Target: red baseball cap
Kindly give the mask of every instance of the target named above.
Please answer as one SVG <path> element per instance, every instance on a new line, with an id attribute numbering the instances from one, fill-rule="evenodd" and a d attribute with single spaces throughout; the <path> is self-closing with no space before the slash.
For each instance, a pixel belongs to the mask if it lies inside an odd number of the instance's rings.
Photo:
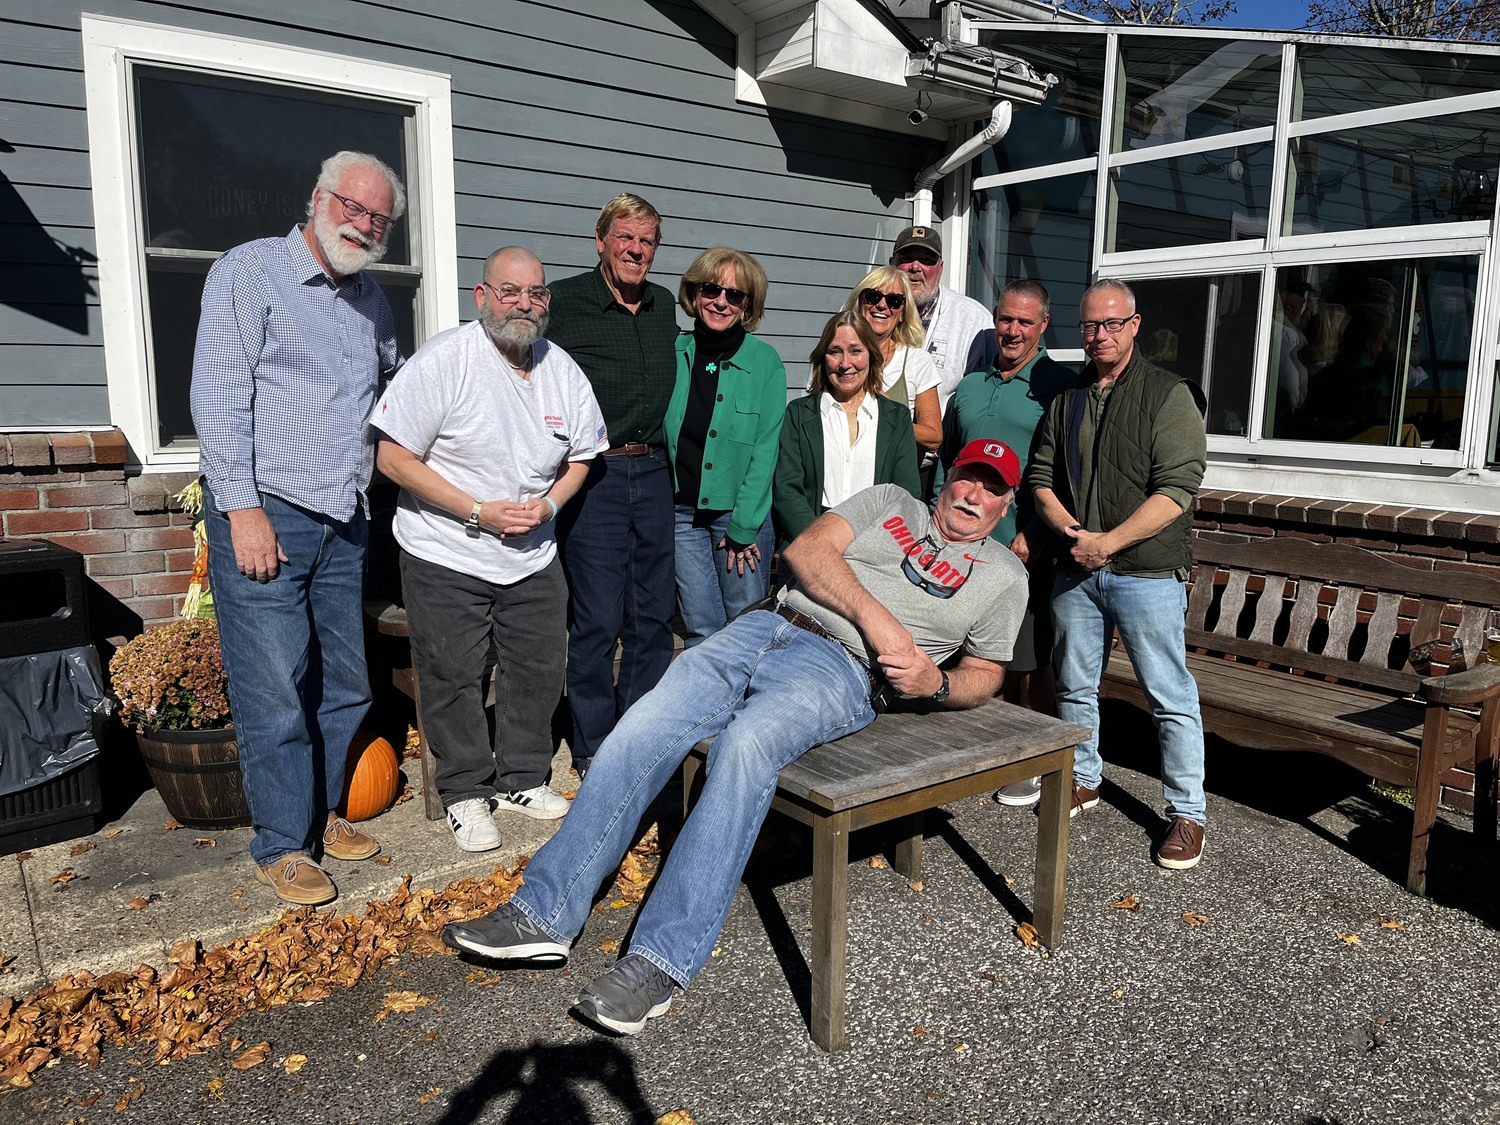
<path id="1" fill-rule="evenodd" d="M 1010 447 L 997 439 L 976 439 L 963 447 L 951 466 L 956 469 L 973 464 L 984 464 L 994 469 L 1008 486 L 1015 488 L 1021 483 L 1022 472 L 1018 456 Z"/>

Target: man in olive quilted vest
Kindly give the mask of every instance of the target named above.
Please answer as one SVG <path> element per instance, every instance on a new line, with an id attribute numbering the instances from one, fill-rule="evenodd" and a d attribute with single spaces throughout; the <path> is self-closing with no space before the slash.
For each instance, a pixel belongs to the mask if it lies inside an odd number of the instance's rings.
<path id="1" fill-rule="evenodd" d="M 1098 805 L 1103 763 L 1098 750 L 1098 686 L 1113 633 L 1117 630 L 1148 700 L 1159 739 L 1167 826 L 1152 853 L 1158 865 L 1173 869 L 1192 868 L 1202 856 L 1205 818 L 1203 731 L 1196 685 L 1186 667 L 1184 629 L 1192 505 L 1207 463 L 1203 393 L 1195 382 L 1148 362 L 1134 347 L 1141 320 L 1132 290 L 1122 282 L 1104 278 L 1086 290 L 1079 315 L 1083 344 L 1090 361 L 1079 386 L 1054 399 L 1044 420 L 1038 449 L 1026 472 L 1038 514 L 1063 543 L 1052 600 L 1059 717 L 1094 730 L 1096 734 L 1076 751 L 1072 815 Z"/>

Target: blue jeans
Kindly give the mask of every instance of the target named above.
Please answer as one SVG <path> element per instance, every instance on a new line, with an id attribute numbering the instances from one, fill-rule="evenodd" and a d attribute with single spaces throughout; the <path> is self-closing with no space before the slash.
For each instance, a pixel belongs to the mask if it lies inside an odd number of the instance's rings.
<path id="1" fill-rule="evenodd" d="M 256 864 L 267 865 L 292 852 L 310 852 L 322 837 L 326 816 L 341 798 L 348 750 L 371 701 L 364 646 L 361 603 L 368 528 L 362 511 L 344 523 L 263 493 L 260 498 L 288 561 L 281 564 L 275 578 L 263 584 L 238 573 L 228 521 L 205 488 L 209 576 L 216 611 L 245 793 L 255 833 L 249 849 Z"/>
<path id="2" fill-rule="evenodd" d="M 675 568 L 679 609 L 685 625 L 684 647 L 694 647 L 766 595 L 775 540 L 771 519 L 768 515 L 755 540 L 761 555 L 755 571 L 745 570 L 744 575 L 726 569 L 726 552 L 718 546 L 730 526 L 731 513 L 701 510 L 679 503 L 675 505 Z"/>
<path id="3" fill-rule="evenodd" d="M 620 716 L 657 684 L 672 658 L 674 645 L 671 624 L 675 602 L 673 488 L 664 450 L 641 456 L 598 456 L 591 462 L 584 488 L 560 513 L 559 544 L 571 594 L 566 688 L 574 727 L 570 747 L 575 764 L 589 762 Z M 614 665 L 617 641 L 622 646 L 617 686 Z"/>
<path id="4" fill-rule="evenodd" d="M 1173 578 L 1138 578 L 1102 570 L 1085 574 L 1059 573 L 1053 588 L 1052 607 L 1059 718 L 1095 731 L 1074 753 L 1074 782 L 1095 789 L 1102 779 L 1103 761 L 1098 750 L 1098 687 L 1116 627 L 1149 704 L 1160 744 L 1163 791 L 1167 815 L 1205 823 L 1204 738 L 1196 683 L 1186 667 L 1184 627 L 1186 604 L 1185 585 Z"/>
<path id="5" fill-rule="evenodd" d="M 580 932 L 599 886 L 614 873 L 635 836 L 641 817 L 696 743 L 713 738 L 702 795 L 673 846 L 637 920 L 630 947 L 685 987 L 706 961 L 725 920 L 757 834 L 770 806 L 778 771 L 816 745 L 853 733 L 873 721 L 867 673 L 841 646 L 802 630 L 767 610 L 745 615 L 675 661 L 658 686 L 623 717 L 603 746 L 559 831 L 538 850 L 513 901 L 535 924 L 558 941 L 569 942 Z"/>

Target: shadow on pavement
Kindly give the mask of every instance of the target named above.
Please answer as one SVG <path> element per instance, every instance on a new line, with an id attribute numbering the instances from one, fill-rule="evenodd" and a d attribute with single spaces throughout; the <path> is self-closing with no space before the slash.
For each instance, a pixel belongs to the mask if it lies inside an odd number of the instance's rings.
<path id="1" fill-rule="evenodd" d="M 1294 750 L 1282 752 L 1246 749 L 1211 734 L 1205 747 L 1208 792 L 1298 826 L 1403 886 L 1412 826 L 1411 809 L 1373 789 L 1366 774 L 1324 755 Z M 1428 898 L 1437 904 L 1463 910 L 1490 927 L 1500 929 L 1500 886 L 1492 876 L 1498 846 L 1475 840 L 1470 818 L 1442 809 L 1429 843 Z M 1152 777 L 1159 776 L 1159 750 L 1151 723 L 1144 711 L 1112 701 L 1101 708 L 1102 749 L 1108 765 L 1124 766 Z M 1135 806 L 1147 813 L 1153 832 L 1163 823 L 1152 810 L 1107 782 L 1103 799 L 1145 825 Z M 1330 810 L 1350 823 L 1347 832 L 1332 830 L 1313 818 Z"/>
<path id="2" fill-rule="evenodd" d="M 496 1053 L 472 1082 L 457 1093 L 438 1125 L 463 1125 L 482 1120 L 514 1125 L 544 1125 L 551 1122 L 584 1125 L 596 1121 L 640 1123 L 649 1125 L 660 1116 L 648 1105 L 640 1086 L 632 1058 L 611 1041 L 599 1039 L 581 1044 L 553 1046 L 539 1044 Z M 610 1100 L 609 1108 L 596 1117 L 590 1111 L 580 1089 L 585 1084 L 601 1088 Z M 502 1119 L 485 1112 L 493 1101 L 515 1095 L 515 1101 Z"/>

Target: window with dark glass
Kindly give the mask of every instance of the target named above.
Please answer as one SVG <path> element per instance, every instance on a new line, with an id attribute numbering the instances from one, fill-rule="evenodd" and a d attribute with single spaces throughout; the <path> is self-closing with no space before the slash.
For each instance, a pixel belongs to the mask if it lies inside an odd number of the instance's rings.
<path id="1" fill-rule="evenodd" d="M 1207 432 L 1214 435 L 1246 436 L 1249 432 L 1255 334 L 1261 287 L 1260 274 L 1242 273 L 1219 276 L 1131 280 L 1141 318 L 1136 339 L 1136 352 L 1157 365 L 1199 383 L 1208 398 Z"/>
<path id="2" fill-rule="evenodd" d="M 1272 343 L 1266 419 L 1266 437 L 1383 446 L 1459 449 L 1479 264 L 1478 256 L 1316 264 L 1277 271 L 1277 310 Z"/>
<path id="3" fill-rule="evenodd" d="M 196 440 L 189 408 L 192 355 L 204 279 L 216 258 L 229 248 L 254 238 L 283 236 L 306 219 L 306 209 L 323 159 L 342 148 L 369 152 L 384 160 L 409 184 L 407 153 L 412 114 L 410 106 L 164 68 L 136 67 L 132 73 L 150 339 L 151 392 L 159 446 L 190 445 Z M 410 354 L 415 345 L 415 302 L 421 273 L 412 263 L 410 196 L 408 215 L 391 229 L 386 257 L 373 270 L 391 304 L 403 353 Z"/>

